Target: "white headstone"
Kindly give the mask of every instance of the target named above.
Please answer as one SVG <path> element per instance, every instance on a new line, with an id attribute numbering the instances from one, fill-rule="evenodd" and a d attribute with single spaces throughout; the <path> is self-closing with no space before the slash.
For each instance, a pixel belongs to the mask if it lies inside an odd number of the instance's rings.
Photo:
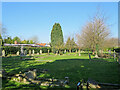
<path id="1" fill-rule="evenodd" d="M 5 57 L 5 50 L 2 50 L 2 56 Z"/>
<path id="2" fill-rule="evenodd" d="M 65 48 L 64 53 L 66 53 L 66 49 Z"/>
<path id="3" fill-rule="evenodd" d="M 39 55 L 39 53 L 36 54 Z"/>
<path id="4" fill-rule="evenodd" d="M 23 46 L 21 46 L 21 55 L 24 55 Z"/>
<path id="5" fill-rule="evenodd" d="M 32 54 L 34 55 L 34 50 L 32 50 Z"/>
<path id="6" fill-rule="evenodd" d="M 17 51 L 17 56 L 19 56 L 19 51 Z"/>
<path id="7" fill-rule="evenodd" d="M 42 50 L 40 50 L 40 54 L 42 54 Z"/>

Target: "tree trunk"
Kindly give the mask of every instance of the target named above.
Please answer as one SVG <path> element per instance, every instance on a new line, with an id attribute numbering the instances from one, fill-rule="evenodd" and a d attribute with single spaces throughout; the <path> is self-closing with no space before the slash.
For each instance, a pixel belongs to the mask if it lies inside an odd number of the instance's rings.
<path id="1" fill-rule="evenodd" d="M 69 51 L 71 54 L 71 49 Z"/>
<path id="2" fill-rule="evenodd" d="M 80 51 L 80 47 L 79 50 L 79 56 L 81 56 Z"/>

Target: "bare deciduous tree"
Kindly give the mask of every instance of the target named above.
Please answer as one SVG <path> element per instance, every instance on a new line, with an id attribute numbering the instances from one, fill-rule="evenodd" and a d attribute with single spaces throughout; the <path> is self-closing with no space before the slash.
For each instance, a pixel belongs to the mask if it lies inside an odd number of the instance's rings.
<path id="1" fill-rule="evenodd" d="M 80 47 L 83 47 L 88 48 L 88 49 L 93 51 L 93 53 L 94 55 L 94 52 L 100 50 L 98 49 L 102 49 L 103 45 L 104 45 L 105 41 L 108 37 L 110 33 L 109 27 L 106 23 L 105 24 L 106 20 L 104 16 L 100 16 L 102 15 L 98 13 L 91 19 L 93 20 L 88 21 L 86 24 L 82 29 L 82 30 L 81 34 L 77 34 L 77 40 Z"/>

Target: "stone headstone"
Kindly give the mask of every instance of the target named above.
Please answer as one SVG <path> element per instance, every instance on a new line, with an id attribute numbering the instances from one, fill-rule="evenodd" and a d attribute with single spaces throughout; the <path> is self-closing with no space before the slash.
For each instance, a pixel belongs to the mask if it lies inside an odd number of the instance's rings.
<path id="1" fill-rule="evenodd" d="M 2 56 L 5 57 L 5 50 L 2 50 Z"/>
<path id="2" fill-rule="evenodd" d="M 42 54 L 42 50 L 40 50 L 40 54 Z"/>
<path id="3" fill-rule="evenodd" d="M 29 50 L 29 56 L 31 56 L 31 50 Z"/>
<path id="4" fill-rule="evenodd" d="M 69 82 L 69 77 L 65 77 L 65 81 L 64 84 L 68 84 Z"/>
<path id="5" fill-rule="evenodd" d="M 66 49 L 65 48 L 64 53 L 66 53 Z"/>
<path id="6" fill-rule="evenodd" d="M 25 76 L 29 79 L 35 79 L 36 77 L 36 69 L 35 69 L 32 71 L 25 72 Z"/>
<path id="7" fill-rule="evenodd" d="M 56 51 L 56 56 L 58 53 L 58 51 Z"/>
<path id="8" fill-rule="evenodd" d="M 25 50 L 24 53 L 24 55 L 27 55 L 27 50 Z"/>
<path id="9" fill-rule="evenodd" d="M 21 45 L 21 55 L 24 55 L 23 45 L 22 47 Z"/>
<path id="10" fill-rule="evenodd" d="M 116 57 L 115 50 L 114 51 L 113 57 L 114 55 L 114 61 Z"/>
<path id="11" fill-rule="evenodd" d="M 16 54 L 17 54 L 18 57 L 19 55 L 19 51 L 18 50 Z"/>
<path id="12" fill-rule="evenodd" d="M 32 50 L 32 54 L 34 55 L 34 50 Z"/>
<path id="13" fill-rule="evenodd" d="M 49 51 L 48 49 L 48 53 L 49 55 Z"/>
<path id="14" fill-rule="evenodd" d="M 36 54 L 39 55 L 39 53 Z"/>
<path id="15" fill-rule="evenodd" d="M 111 50 L 109 50 L 109 54 L 111 55 Z"/>
<path id="16" fill-rule="evenodd" d="M 77 54 L 77 49 L 76 52 Z"/>

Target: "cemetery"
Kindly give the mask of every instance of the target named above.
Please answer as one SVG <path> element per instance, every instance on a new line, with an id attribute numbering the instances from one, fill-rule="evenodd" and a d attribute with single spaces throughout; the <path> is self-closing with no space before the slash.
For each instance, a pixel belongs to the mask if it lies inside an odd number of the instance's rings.
<path id="1" fill-rule="evenodd" d="M 35 3 L 31 2 L 30 3 L 26 2 L 18 3 L 20 2 L 2 2 L 2 21 L 4 21 L 0 23 L 1 32 L 0 30 L 0 89 L 5 90 L 14 90 L 12 89 L 19 90 L 40 90 L 44 89 L 59 90 L 64 90 L 68 89 L 77 90 L 92 90 L 105 89 L 111 90 L 120 89 L 120 41 L 118 37 L 118 33 L 116 33 L 118 29 L 118 18 L 116 13 L 119 11 L 118 2 L 97 3 L 83 2 L 76 2 L 72 3 L 62 2 L 39 2 Z"/>
<path id="2" fill-rule="evenodd" d="M 74 52 L 68 53 L 70 52 L 66 52 L 63 54 L 62 55 L 58 54 L 57 55 L 49 52 L 49 51 L 46 53 L 42 53 L 42 50 L 38 51 L 40 52 L 39 56 L 38 54 L 34 52 L 34 50 L 26 54 L 23 53 L 26 52 L 25 50 L 20 52 L 24 54 L 17 54 L 19 53 L 17 51 L 16 56 L 6 56 L 4 55 L 5 51 L 2 51 L 3 58 L 2 59 L 2 73 L 3 73 L 1 77 L 3 78 L 3 88 L 17 88 L 15 89 L 24 88 L 36 88 L 36 87 L 40 89 L 41 88 L 47 88 L 45 89 L 52 88 L 77 88 L 77 86 L 78 81 L 80 81 L 80 83 L 83 83 L 79 86 L 78 87 L 81 88 L 106 88 L 106 87 L 113 88 L 119 88 L 120 86 L 120 81 L 119 77 L 120 73 L 119 72 L 120 68 L 117 67 L 119 67 L 119 63 L 117 61 L 118 57 L 114 57 L 114 52 L 109 53 L 109 50 L 108 53 L 108 58 L 96 58 L 95 55 L 89 55 L 84 53 L 87 51 L 81 51 L 80 54 L 81 54 L 79 57 L 79 50 L 77 53 L 76 51 Z M 110 55 L 111 53 L 111 57 Z M 91 56 L 91 60 L 90 58 Z"/>

